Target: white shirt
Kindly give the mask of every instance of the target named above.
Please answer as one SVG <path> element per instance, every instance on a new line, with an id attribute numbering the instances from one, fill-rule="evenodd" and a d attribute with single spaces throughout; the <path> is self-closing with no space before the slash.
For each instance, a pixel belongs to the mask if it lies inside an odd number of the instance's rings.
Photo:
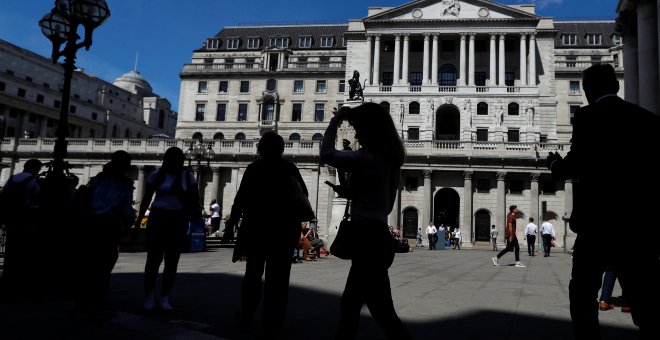
<path id="1" fill-rule="evenodd" d="M 455 233 L 454 238 L 458 240 L 461 240 L 461 233 L 460 229 L 456 229 Z"/>
<path id="2" fill-rule="evenodd" d="M 530 222 L 530 223 L 526 225 L 525 232 L 526 235 L 536 235 L 536 234 L 538 230 L 538 226 L 533 223 Z"/>
<path id="3" fill-rule="evenodd" d="M 550 222 L 546 221 L 542 223 L 541 228 L 541 234 L 544 235 L 552 235 L 552 237 L 555 237 L 555 233 L 553 225 Z"/>
<path id="4" fill-rule="evenodd" d="M 491 238 L 497 238 L 498 234 L 498 233 L 497 229 L 491 229 Z"/>
<path id="5" fill-rule="evenodd" d="M 437 230 L 435 226 L 433 225 L 429 225 L 426 230 L 427 234 L 436 234 L 437 232 Z"/>
<path id="6" fill-rule="evenodd" d="M 220 207 L 218 203 L 215 203 L 211 205 L 212 213 L 212 218 L 216 218 L 220 217 L 220 212 L 219 214 Z"/>

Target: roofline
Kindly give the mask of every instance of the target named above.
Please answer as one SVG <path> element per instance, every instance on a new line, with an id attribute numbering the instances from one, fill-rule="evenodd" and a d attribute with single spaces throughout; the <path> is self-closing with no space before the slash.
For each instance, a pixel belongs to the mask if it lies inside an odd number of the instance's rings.
<path id="1" fill-rule="evenodd" d="M 344 22 L 334 22 L 330 23 L 314 22 L 310 23 L 300 22 L 294 23 L 259 23 L 239 24 L 231 26 L 225 26 L 224 29 L 230 28 L 235 29 L 254 28 L 277 27 L 306 27 L 313 26 L 317 27 L 330 26 L 348 26 L 348 23 Z"/>

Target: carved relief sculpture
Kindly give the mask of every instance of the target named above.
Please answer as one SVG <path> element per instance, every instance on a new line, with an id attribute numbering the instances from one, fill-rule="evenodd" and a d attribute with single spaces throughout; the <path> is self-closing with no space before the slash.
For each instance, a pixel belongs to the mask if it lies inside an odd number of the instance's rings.
<path id="1" fill-rule="evenodd" d="M 443 0 L 442 2 L 442 6 L 443 10 L 442 15 L 444 16 L 448 14 L 457 17 L 459 16 L 461 7 L 460 6 L 460 1 L 456 0 Z"/>

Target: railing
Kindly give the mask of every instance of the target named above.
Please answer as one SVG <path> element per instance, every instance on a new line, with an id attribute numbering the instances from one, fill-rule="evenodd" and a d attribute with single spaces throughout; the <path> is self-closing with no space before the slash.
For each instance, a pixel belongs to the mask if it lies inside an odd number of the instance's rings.
<path id="1" fill-rule="evenodd" d="M 421 92 L 422 88 L 421 86 L 410 86 L 409 88 L 409 92 Z"/>
<path id="2" fill-rule="evenodd" d="M 521 88 L 516 86 L 507 86 L 506 89 L 507 89 L 507 93 L 516 93 L 520 92 Z"/>
<path id="3" fill-rule="evenodd" d="M 380 86 L 379 89 L 380 92 L 392 92 L 392 86 Z"/>
<path id="4" fill-rule="evenodd" d="M 485 86 L 477 86 L 476 88 L 476 92 L 478 93 L 482 93 L 489 92 L 489 87 Z"/>
<path id="5" fill-rule="evenodd" d="M 438 91 L 442 93 L 457 92 L 457 87 L 455 86 L 439 86 L 438 89 Z"/>
<path id="6" fill-rule="evenodd" d="M 207 70 L 212 71 L 222 71 L 240 69 L 262 69 L 262 64 L 254 62 L 256 63 L 228 63 L 200 64 L 188 64 L 184 65 L 183 72 L 190 71 L 203 71 Z"/>
<path id="7" fill-rule="evenodd" d="M 333 69 L 338 69 L 345 68 L 346 66 L 345 62 L 330 62 L 326 61 L 322 62 L 312 62 L 306 61 L 308 62 L 288 62 L 287 68 L 292 69 L 304 69 L 308 68 L 315 69 L 319 68 L 326 69 L 328 68 Z"/>
<path id="8" fill-rule="evenodd" d="M 537 152 L 543 157 L 550 151 L 565 154 L 569 149 L 570 144 L 522 142 L 496 142 L 490 141 L 484 142 L 452 140 L 404 140 L 408 156 L 463 156 L 533 158 Z M 175 146 L 186 150 L 193 140 L 187 139 L 160 139 L 156 140 L 142 139 L 67 139 L 69 156 L 73 158 L 87 157 L 94 153 L 109 153 L 119 150 L 125 150 L 130 153 L 149 154 L 162 154 L 169 148 Z M 2 150 L 5 158 L 11 153 L 17 141 L 17 153 L 30 153 L 41 152 L 52 153 L 55 139 L 21 139 L 5 138 L 2 142 Z M 210 145 L 217 155 L 256 154 L 257 140 L 203 140 L 204 145 Z M 320 141 L 303 140 L 301 141 L 286 141 L 284 155 L 318 156 L 320 148 Z"/>

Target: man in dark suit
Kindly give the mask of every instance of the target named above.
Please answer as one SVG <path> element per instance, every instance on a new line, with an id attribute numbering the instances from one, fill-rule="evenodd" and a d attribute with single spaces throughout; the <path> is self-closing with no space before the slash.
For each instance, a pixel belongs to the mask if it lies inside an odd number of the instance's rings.
<path id="1" fill-rule="evenodd" d="M 600 339 L 597 296 L 605 269 L 609 266 L 616 272 L 630 305 L 634 323 L 639 326 L 641 339 L 660 339 L 660 326 L 655 309 L 660 307 L 660 295 L 657 290 L 660 271 L 659 248 L 655 232 L 650 230 L 646 233 L 642 216 L 658 208 L 658 191 L 660 187 L 656 169 L 650 166 L 650 157 L 639 156 L 657 152 L 660 148 L 660 117 L 638 106 L 623 100 L 617 96 L 619 86 L 613 66 L 604 64 L 589 67 L 583 74 L 583 88 L 589 105 L 582 107 L 575 113 L 570 151 L 564 159 L 556 153 L 551 153 L 547 159 L 547 164 L 556 179 L 570 179 L 573 183 L 574 205 L 569 224 L 577 234 L 573 255 L 573 266 L 569 288 L 570 309 L 574 332 L 577 339 Z M 623 211 L 639 213 L 638 225 L 629 213 L 626 217 L 607 213 Z M 602 223 L 604 217 L 609 222 Z M 618 153 L 614 150 L 625 150 Z"/>

